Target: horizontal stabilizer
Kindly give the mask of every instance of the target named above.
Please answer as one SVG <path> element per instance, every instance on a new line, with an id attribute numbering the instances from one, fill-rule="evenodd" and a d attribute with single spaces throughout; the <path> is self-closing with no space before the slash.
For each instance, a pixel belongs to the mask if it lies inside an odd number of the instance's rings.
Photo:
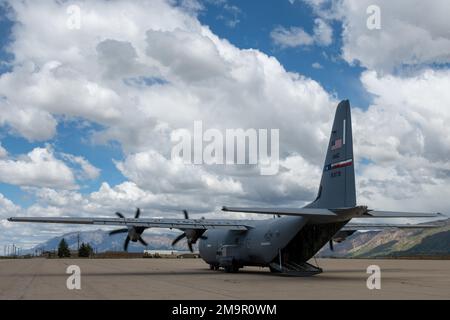
<path id="1" fill-rule="evenodd" d="M 249 213 L 291 216 L 297 216 L 306 218 L 311 223 L 323 223 L 343 221 L 347 221 L 356 216 L 360 216 L 367 211 L 367 207 L 361 206 L 361 207 L 334 209 L 310 208 L 307 207 L 303 208 L 268 208 L 236 207 L 223 207 L 222 211 Z"/>
<path id="2" fill-rule="evenodd" d="M 378 230 L 395 228 L 404 229 L 417 229 L 434 228 L 438 228 L 443 226 L 443 224 L 355 224 L 351 223 L 346 225 L 340 230 L 344 231 L 363 230 Z"/>
<path id="3" fill-rule="evenodd" d="M 360 217 L 363 218 L 365 217 L 370 218 L 370 217 L 377 218 L 410 218 L 431 217 L 439 217 L 443 215 L 440 213 L 434 213 L 412 212 L 405 212 L 385 211 L 367 210 L 367 212 Z"/>
<path id="4" fill-rule="evenodd" d="M 229 207 L 223 206 L 222 211 L 232 212 L 253 213 L 261 214 L 280 215 L 303 216 L 320 216 L 333 217 L 337 217 L 337 214 L 330 210 L 326 209 L 304 208 L 269 208 L 235 207 Z"/>
<path id="5" fill-rule="evenodd" d="M 341 221 L 348 220 L 354 218 L 404 218 L 441 217 L 442 213 L 405 212 L 385 211 L 368 210 L 366 206 L 358 206 L 351 208 L 344 208 L 328 209 L 304 207 L 305 208 L 269 208 L 247 207 L 228 207 L 224 206 L 221 211 L 263 214 L 294 216 L 302 216 L 311 220 L 317 220 L 324 221 L 328 220 Z"/>

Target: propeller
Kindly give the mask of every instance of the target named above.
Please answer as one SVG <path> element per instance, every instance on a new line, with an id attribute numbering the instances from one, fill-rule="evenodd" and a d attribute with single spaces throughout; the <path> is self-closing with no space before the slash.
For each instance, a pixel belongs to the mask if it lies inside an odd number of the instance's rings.
<path id="1" fill-rule="evenodd" d="M 207 237 L 202 234 L 207 230 L 197 229 L 182 229 L 183 233 L 178 236 L 173 240 L 172 245 L 173 246 L 175 246 L 178 242 L 184 238 L 188 239 L 187 240 L 187 244 L 190 251 L 193 252 L 193 246 L 191 245 L 195 244 L 198 239 L 207 239 Z M 183 212 L 185 219 L 189 219 L 189 216 L 187 210 L 183 210 Z"/>
<path id="2" fill-rule="evenodd" d="M 125 238 L 124 245 L 124 251 L 127 251 L 129 244 L 130 241 L 135 242 L 139 241 L 142 245 L 147 246 L 148 244 L 141 236 L 144 231 L 147 228 L 143 227 L 137 227 L 129 226 L 131 227 L 113 230 L 109 232 L 110 236 L 115 234 L 124 233 L 128 233 L 127 237 Z M 134 218 L 138 219 L 140 215 L 140 210 L 141 209 L 137 208 Z M 124 215 L 119 212 L 114 213 L 120 218 L 125 219 Z"/>

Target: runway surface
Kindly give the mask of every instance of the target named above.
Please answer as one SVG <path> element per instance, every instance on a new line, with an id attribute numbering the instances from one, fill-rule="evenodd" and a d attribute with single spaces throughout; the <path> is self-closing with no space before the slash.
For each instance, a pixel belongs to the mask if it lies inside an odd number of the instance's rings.
<path id="1" fill-rule="evenodd" d="M 0 260 L 0 299 L 221 299 L 404 299 L 450 299 L 450 261 L 413 260 L 365 260 L 319 259 L 318 264 L 324 269 L 324 273 L 308 278 L 289 277 L 270 274 L 267 268 L 246 268 L 235 274 L 230 274 L 219 271 L 211 271 L 201 259 L 30 259 L 28 260 Z M 67 279 L 66 268 L 71 265 L 78 265 L 81 270 L 81 290 L 68 290 L 66 284 Z M 365 271 L 369 265 L 378 265 L 381 269 L 381 290 L 369 290 L 366 285 L 368 275 Z"/>

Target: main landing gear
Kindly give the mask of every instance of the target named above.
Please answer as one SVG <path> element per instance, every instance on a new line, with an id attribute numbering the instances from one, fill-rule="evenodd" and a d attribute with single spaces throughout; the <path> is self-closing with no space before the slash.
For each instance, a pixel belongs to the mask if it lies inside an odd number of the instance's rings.
<path id="1" fill-rule="evenodd" d="M 217 265 L 210 264 L 209 266 L 210 270 L 218 271 L 220 267 Z"/>
<path id="2" fill-rule="evenodd" d="M 226 273 L 237 273 L 239 270 L 240 269 L 239 266 L 232 264 L 234 265 L 224 266 L 223 268 Z M 214 265 L 210 264 L 209 266 L 210 270 L 216 271 L 220 270 L 220 266 L 218 265 Z"/>

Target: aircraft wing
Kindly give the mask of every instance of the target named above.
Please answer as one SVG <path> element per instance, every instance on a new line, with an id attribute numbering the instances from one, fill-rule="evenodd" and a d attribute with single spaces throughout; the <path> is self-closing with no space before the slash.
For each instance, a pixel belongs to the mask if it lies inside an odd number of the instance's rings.
<path id="1" fill-rule="evenodd" d="M 51 223 L 68 224 L 106 225 L 132 227 L 159 228 L 190 229 L 217 229 L 240 230 L 244 231 L 253 227 L 242 220 L 201 219 L 151 219 L 113 218 L 81 218 L 59 217 L 12 217 L 7 220 L 13 222 Z"/>

